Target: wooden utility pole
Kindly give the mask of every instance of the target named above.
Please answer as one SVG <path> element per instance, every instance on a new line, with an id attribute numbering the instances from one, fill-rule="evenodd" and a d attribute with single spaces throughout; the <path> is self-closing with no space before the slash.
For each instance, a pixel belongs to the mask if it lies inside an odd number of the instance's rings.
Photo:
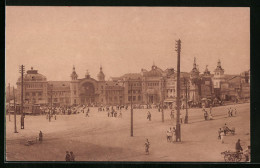
<path id="1" fill-rule="evenodd" d="M 25 68 L 24 65 L 21 65 L 20 69 L 21 77 L 21 108 L 20 106 L 21 114 L 21 129 L 24 129 L 24 121 L 23 106 L 23 82 L 24 68 Z"/>
<path id="2" fill-rule="evenodd" d="M 19 133 L 17 132 L 16 121 L 16 107 L 15 94 L 14 88 L 13 86 L 13 90 L 14 104 L 14 133 Z"/>
<path id="3" fill-rule="evenodd" d="M 132 100 L 133 101 L 132 91 L 133 93 L 132 86 L 132 82 L 131 84 L 131 137 L 133 137 L 133 107 L 132 102 L 133 104 Z"/>
<path id="4" fill-rule="evenodd" d="M 177 113 L 176 130 L 176 142 L 179 141 L 181 141 L 181 133 L 180 116 L 180 59 L 181 45 L 181 41 L 180 39 L 176 41 L 176 50 L 175 50 L 177 53 L 177 103 L 176 101 L 177 107 Z"/>

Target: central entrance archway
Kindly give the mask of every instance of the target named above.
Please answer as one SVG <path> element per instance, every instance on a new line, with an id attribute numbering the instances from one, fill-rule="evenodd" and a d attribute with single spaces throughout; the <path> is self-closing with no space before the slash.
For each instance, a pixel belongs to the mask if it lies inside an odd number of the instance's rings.
<path id="1" fill-rule="evenodd" d="M 81 89 L 80 98 L 81 104 L 91 104 L 95 102 L 95 89 L 94 85 L 90 82 L 85 82 L 87 83 L 82 84 Z"/>

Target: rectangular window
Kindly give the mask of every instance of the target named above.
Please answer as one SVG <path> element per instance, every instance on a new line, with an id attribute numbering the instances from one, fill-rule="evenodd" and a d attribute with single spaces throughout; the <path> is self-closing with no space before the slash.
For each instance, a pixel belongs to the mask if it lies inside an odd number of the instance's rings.
<path id="1" fill-rule="evenodd" d="M 131 101 L 131 96 L 128 96 L 128 101 Z"/>
<path id="2" fill-rule="evenodd" d="M 26 94 L 26 96 L 29 96 L 30 95 L 27 91 Z"/>
<path id="3" fill-rule="evenodd" d="M 139 94 L 138 99 L 138 101 L 141 101 L 141 96 Z"/>
<path id="4" fill-rule="evenodd" d="M 136 96 L 133 96 L 133 101 L 136 101 Z"/>
<path id="5" fill-rule="evenodd" d="M 131 94 L 131 90 L 128 90 L 128 94 Z"/>
<path id="6" fill-rule="evenodd" d="M 35 96 L 35 92 L 32 92 L 32 96 Z"/>
<path id="7" fill-rule="evenodd" d="M 42 96 L 42 92 L 38 92 L 38 96 Z"/>

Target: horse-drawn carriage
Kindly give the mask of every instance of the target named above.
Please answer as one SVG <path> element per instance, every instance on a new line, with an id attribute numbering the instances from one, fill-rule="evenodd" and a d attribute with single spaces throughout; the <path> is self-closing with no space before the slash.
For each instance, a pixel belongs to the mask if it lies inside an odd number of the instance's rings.
<path id="1" fill-rule="evenodd" d="M 224 157 L 225 162 L 240 162 L 242 160 L 243 156 L 243 152 L 235 152 L 229 151 L 225 151 L 220 153 L 225 156 Z"/>

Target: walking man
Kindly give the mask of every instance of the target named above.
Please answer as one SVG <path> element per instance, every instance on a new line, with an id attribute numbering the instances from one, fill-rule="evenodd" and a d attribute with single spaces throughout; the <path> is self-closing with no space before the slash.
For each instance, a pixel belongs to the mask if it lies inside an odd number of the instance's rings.
<path id="1" fill-rule="evenodd" d="M 39 142 L 41 143 L 43 139 L 43 135 L 41 131 L 40 130 L 39 137 Z"/>
<path id="2" fill-rule="evenodd" d="M 236 144 L 236 152 L 239 153 L 240 151 L 244 151 L 243 150 L 240 144 L 240 140 L 239 138 Z"/>
<path id="3" fill-rule="evenodd" d="M 145 146 L 145 151 L 148 156 L 149 154 L 150 142 L 149 143 L 148 139 L 146 139 Z"/>
<path id="4" fill-rule="evenodd" d="M 224 136 L 225 136 L 224 132 L 221 132 L 220 135 L 222 145 L 224 142 Z"/>
<path id="5" fill-rule="evenodd" d="M 22 114 L 21 117 L 21 129 L 24 129 L 24 114 Z"/>

